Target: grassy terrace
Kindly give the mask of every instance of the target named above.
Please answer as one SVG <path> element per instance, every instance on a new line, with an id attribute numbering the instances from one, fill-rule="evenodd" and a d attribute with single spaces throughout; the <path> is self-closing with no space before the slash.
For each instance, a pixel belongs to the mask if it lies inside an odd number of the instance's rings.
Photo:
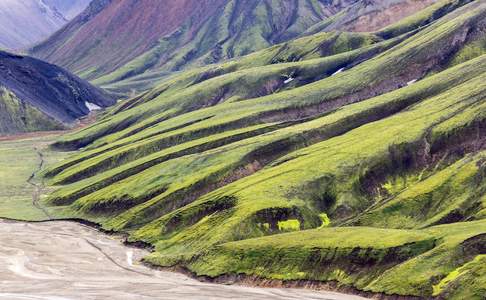
<path id="1" fill-rule="evenodd" d="M 97 221 L 106 229 L 128 232 L 130 240 L 150 243 L 157 249 L 146 261 L 163 266 L 182 265 L 200 275 L 242 274 L 281 280 L 319 280 L 379 293 L 428 297 L 434 295 L 456 299 L 480 299 L 485 292 L 484 261 L 485 249 L 486 183 L 486 48 L 484 42 L 486 27 L 486 5 L 481 1 L 442 1 L 427 10 L 376 33 L 321 33 L 272 47 L 239 59 L 175 74 L 153 89 L 119 104 L 93 125 L 59 139 L 52 147 L 79 151 L 44 170 L 45 181 L 55 189 L 43 202 L 53 213 Z"/>
<path id="2" fill-rule="evenodd" d="M 338 286 L 353 285 L 361 290 L 394 294 L 426 296 L 439 295 L 448 299 L 481 299 L 486 291 L 484 276 L 484 255 L 478 253 L 478 247 L 484 246 L 485 239 L 486 221 L 482 221 L 459 223 L 437 226 L 421 230 L 396 230 L 365 227 L 348 227 L 317 229 L 222 244 L 216 247 L 202 258 L 188 263 L 191 269 L 200 274 L 215 276 L 229 273 L 283 280 L 319 280 L 336 282 Z M 167 262 L 166 258 L 155 252 L 147 260 L 158 265 Z"/>
<path id="3" fill-rule="evenodd" d="M 316 77 L 310 84 L 282 90 L 269 89 L 257 98 L 248 93 L 260 92 L 267 85 L 266 74 L 253 69 L 248 71 L 251 75 L 242 82 L 238 71 L 222 76 L 217 76 L 230 70 L 232 63 L 228 63 L 229 67 L 221 66 L 213 72 L 191 71 L 186 75 L 181 75 L 175 78 L 180 84 L 169 88 L 164 84 L 138 101 L 141 104 L 108 117 L 96 125 L 69 137 L 58 143 L 60 147 L 82 147 L 98 139 L 93 146 L 103 145 L 104 142 L 112 142 L 128 135 L 133 139 L 166 131 L 178 125 L 191 124 L 203 114 L 202 118 L 212 117 L 219 111 L 237 110 L 244 113 L 239 119 L 244 116 L 258 114 L 276 115 L 283 110 L 310 109 L 318 104 L 330 106 L 318 110 L 324 112 L 347 103 L 365 99 L 388 90 L 392 90 L 404 85 L 409 81 L 419 79 L 433 68 L 430 64 L 440 59 L 445 59 L 458 51 L 449 45 L 457 44 L 458 48 L 462 42 L 456 40 L 460 33 L 480 18 L 482 10 L 476 9 L 453 18 L 441 20 L 411 38 L 407 39 L 386 52 L 387 55 L 379 55 L 352 68 L 352 72 L 343 72 L 327 78 Z M 323 69 L 319 69 L 319 64 L 312 62 L 309 66 L 317 68 L 317 72 L 323 75 L 331 75 L 344 67 L 351 67 L 366 58 L 334 66 L 329 73 L 328 69 L 337 58 L 329 55 L 322 63 Z M 175 116 L 216 105 L 225 104 L 215 106 L 214 110 L 201 110 L 192 115 L 185 116 L 191 121 L 181 122 Z M 281 86 L 292 72 L 276 72 Z M 243 91 L 234 90 L 226 81 L 226 77 L 234 81 L 235 89 L 243 84 Z M 295 78 L 290 84 L 297 84 L 301 80 L 296 71 Z M 185 76 L 191 77 L 189 84 L 184 80 Z M 306 80 L 307 69 L 301 77 Z M 270 69 L 282 67 L 272 64 Z M 132 127 L 123 132 L 119 132 L 127 127 Z M 302 112 L 300 117 L 304 117 L 306 112 Z M 161 122 L 169 118 L 171 122 Z M 248 94 L 240 96 L 240 92 Z M 315 48 L 311 45 L 310 51 Z M 200 75 L 191 75 L 196 72 Z M 327 38 L 322 43 L 326 44 Z"/>

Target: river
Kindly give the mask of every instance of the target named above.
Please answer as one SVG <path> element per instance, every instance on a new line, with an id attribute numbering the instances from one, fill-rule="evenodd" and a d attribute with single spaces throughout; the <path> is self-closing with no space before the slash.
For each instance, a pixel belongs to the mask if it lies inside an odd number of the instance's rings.
<path id="1" fill-rule="evenodd" d="M 118 237 L 106 235 L 96 230 L 78 223 L 61 221 L 33 223 L 0 220 L 0 299 L 17 300 L 33 300 L 100 299 L 188 299 L 303 299 L 356 300 L 365 298 L 337 293 L 296 289 L 274 288 L 261 288 L 203 283 L 179 273 L 153 270 L 139 263 L 141 257 L 147 254 L 145 250 L 124 246 Z"/>

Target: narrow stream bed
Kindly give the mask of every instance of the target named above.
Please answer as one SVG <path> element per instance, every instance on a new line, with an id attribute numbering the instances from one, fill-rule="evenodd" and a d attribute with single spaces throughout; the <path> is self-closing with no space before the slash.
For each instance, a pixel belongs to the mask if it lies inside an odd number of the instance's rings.
<path id="1" fill-rule="evenodd" d="M 29 223 L 0 220 L 0 299 L 17 300 L 30 300 L 47 299 L 51 300 L 78 299 L 323 299 L 336 300 L 345 299 L 354 300 L 365 298 L 337 293 L 295 289 L 257 288 L 234 285 L 223 285 L 203 283 L 178 273 L 157 271 L 141 265 L 139 261 L 147 251 L 126 246 L 116 237 L 103 234 L 89 227 L 76 223 L 63 221 L 39 223 Z"/>

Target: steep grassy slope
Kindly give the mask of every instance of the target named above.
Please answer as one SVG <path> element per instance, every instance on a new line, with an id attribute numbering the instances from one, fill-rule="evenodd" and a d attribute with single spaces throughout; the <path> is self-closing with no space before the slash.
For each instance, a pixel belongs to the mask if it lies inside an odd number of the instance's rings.
<path id="1" fill-rule="evenodd" d="M 318 280 L 377 293 L 413 296 L 482 299 L 485 289 L 484 276 L 486 189 L 486 50 L 484 46 L 486 27 L 486 2 L 445 0 L 425 11 L 375 33 L 321 33 L 274 46 L 239 59 L 175 74 L 155 88 L 118 105 L 94 125 L 60 139 L 52 147 L 66 150 L 83 149 L 45 171 L 46 179 L 57 188 L 44 203 L 63 210 L 67 215 L 99 222 L 105 229 L 128 232 L 130 241 L 153 244 L 156 251 L 146 259 L 151 263 L 164 266 L 181 265 L 198 274 L 214 277 L 223 275 L 263 277 L 278 280 Z"/>
<path id="2" fill-rule="evenodd" d="M 340 13 L 309 28 L 301 35 L 305 36 L 322 31 L 328 31 L 348 29 L 359 30 L 355 25 L 361 23 L 365 26 L 361 30 L 370 29 L 377 29 L 389 23 L 393 24 L 382 29 L 376 32 L 376 36 L 388 39 L 399 35 L 428 24 L 470 1 L 462 1 L 440 0 L 422 10 L 417 14 L 404 18 L 398 22 L 394 23 L 394 21 L 426 5 L 432 3 L 431 2 L 387 1 L 361 1 L 345 9 Z M 151 87 L 172 74 L 162 67 L 151 70 L 144 69 L 145 59 L 149 56 L 142 56 L 142 57 L 110 74 L 95 80 L 93 82 L 109 90 L 126 95 L 134 94 L 139 91 L 144 91 Z M 286 59 L 293 60 L 300 59 L 299 55 L 286 57 Z M 141 66 L 144 71 L 142 74 L 133 76 Z M 131 74 L 127 78 L 123 77 L 127 74 Z M 258 55 L 252 58 L 258 60 Z M 286 53 L 292 53 L 290 50 Z M 327 47 L 323 44 L 323 48 Z"/>
<path id="3" fill-rule="evenodd" d="M 0 90 L 0 135 L 11 133 L 39 131 L 59 130 L 65 128 L 65 127 L 62 123 L 50 118 L 35 108 L 23 102 L 17 98 L 15 94 L 3 87 Z"/>
<path id="4" fill-rule="evenodd" d="M 116 103 L 110 96 L 81 79 L 56 66 L 28 57 L 20 56 L 0 51 L 0 134 L 57 129 L 70 125 L 78 118 L 87 115 L 90 110 L 88 106 L 94 105 L 105 107 Z"/>
<path id="5" fill-rule="evenodd" d="M 318 25 L 319 29 L 314 29 L 308 34 L 324 30 L 347 29 L 358 31 L 368 31 L 378 29 L 427 6 L 436 0 L 413 0 L 361 1 L 354 0 L 334 1 L 315 0 L 281 1 L 255 0 L 157 1 L 145 0 L 141 1 L 125 0 L 116 2 L 97 0 L 91 4 L 91 8 L 45 42 L 33 48 L 32 53 L 36 56 L 61 65 L 90 80 L 96 79 L 95 84 L 104 85 L 141 75 L 161 78 L 169 72 L 212 63 L 239 56 L 294 38 L 305 33 L 308 29 Z M 368 22 L 369 18 L 375 22 Z"/>

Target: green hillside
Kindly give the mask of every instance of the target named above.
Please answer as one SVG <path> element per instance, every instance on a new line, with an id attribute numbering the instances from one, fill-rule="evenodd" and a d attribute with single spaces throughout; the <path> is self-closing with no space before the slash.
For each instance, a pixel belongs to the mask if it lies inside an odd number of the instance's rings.
<path id="1" fill-rule="evenodd" d="M 175 72 L 182 72 L 193 68 L 221 62 L 238 57 L 297 38 L 321 32 L 343 31 L 356 32 L 375 31 L 435 4 L 439 0 L 384 0 L 378 1 L 344 0 L 335 1 L 325 0 L 198 0 L 162 1 L 119 0 L 115 2 L 103 0 L 93 0 L 84 12 L 46 40 L 30 49 L 30 53 L 34 56 L 61 66 L 101 87 L 125 97 L 153 87 Z M 387 38 L 394 32 L 386 32 Z"/>
<path id="2" fill-rule="evenodd" d="M 331 282 L 336 288 L 352 287 L 358 290 L 393 295 L 428 297 L 437 296 L 448 299 L 483 299 L 486 292 L 485 258 L 486 247 L 486 3 L 482 1 L 445 0 L 378 32 L 368 33 L 327 32 L 315 34 L 271 47 L 237 59 L 173 74 L 156 87 L 115 106 L 95 124 L 61 138 L 52 147 L 57 150 L 80 150 L 44 171 L 45 180 L 56 189 L 43 203 L 54 213 L 63 210 L 63 217 L 80 218 L 100 223 L 104 229 L 129 233 L 129 241 L 150 243 L 155 249 L 146 262 L 161 266 L 183 266 L 196 274 L 213 277 L 242 275 L 278 280 L 303 280 Z"/>
<path id="3" fill-rule="evenodd" d="M 226 2 L 223 9 L 212 15 L 202 25 L 193 37 L 192 20 L 183 25 L 180 30 L 162 38 L 156 46 L 112 72 L 94 78 L 96 84 L 104 85 L 114 83 L 116 87 L 121 84 L 117 81 L 126 79 L 130 82 L 139 81 L 140 77 L 130 78 L 135 75 L 147 76 L 146 71 L 151 71 L 152 75 L 156 77 L 167 72 L 181 70 L 217 62 L 230 58 L 238 57 L 297 37 L 325 31 L 341 30 L 354 31 L 373 30 L 384 26 L 392 20 L 400 18 L 393 15 L 397 11 L 408 11 L 412 13 L 429 5 L 434 1 L 426 0 L 408 2 L 400 0 L 368 2 L 349 0 L 335 2 L 318 0 L 286 2 L 282 1 L 238 1 L 232 0 Z M 360 19 L 375 18 L 375 22 L 360 22 Z M 382 16 L 388 14 L 388 19 Z"/>
<path id="4" fill-rule="evenodd" d="M 0 135 L 26 132 L 41 131 L 58 130 L 66 128 L 66 126 L 41 112 L 32 106 L 19 100 L 15 94 L 4 87 L 0 87 Z"/>

